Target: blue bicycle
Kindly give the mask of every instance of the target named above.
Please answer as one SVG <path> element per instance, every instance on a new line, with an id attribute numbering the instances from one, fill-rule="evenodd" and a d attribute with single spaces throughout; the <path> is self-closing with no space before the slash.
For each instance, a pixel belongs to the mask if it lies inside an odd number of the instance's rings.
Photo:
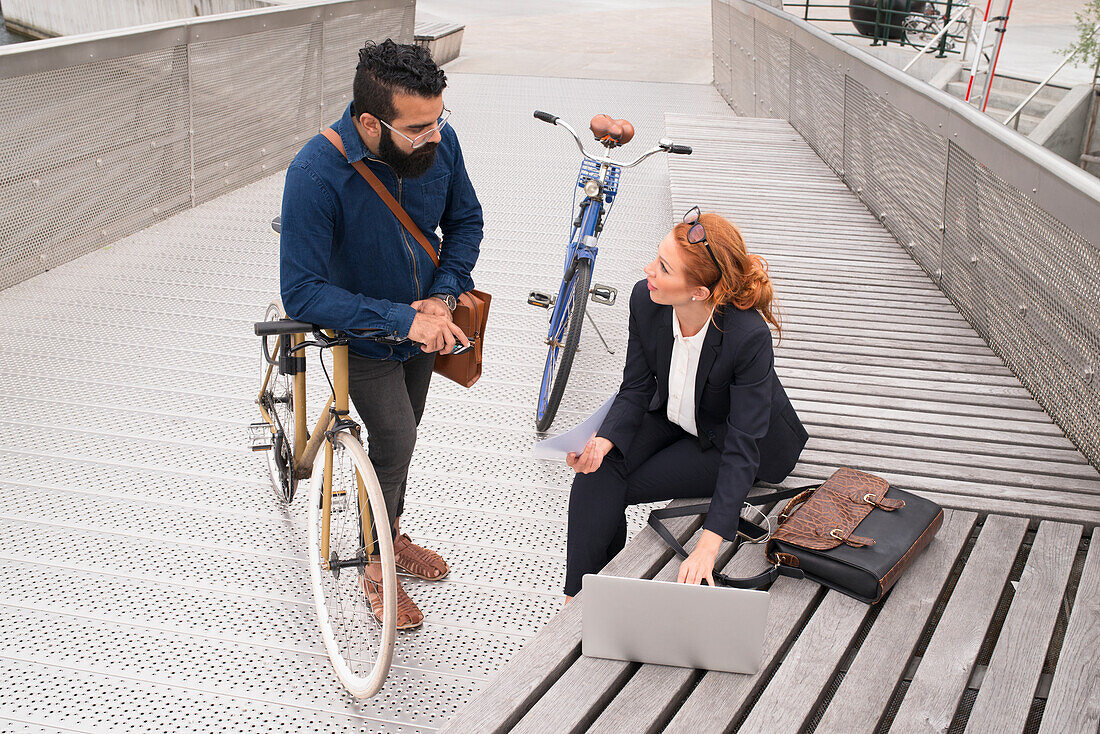
<path id="1" fill-rule="evenodd" d="M 552 308 L 547 339 L 548 351 L 541 383 L 536 416 L 536 428 L 541 432 L 550 428 L 556 415 L 579 343 L 588 299 L 611 306 L 617 298 L 617 289 L 590 282 L 598 249 L 597 242 L 619 189 L 622 169 L 634 167 L 655 153 L 691 154 L 692 148 L 664 139 L 631 162 L 618 162 L 609 157 L 611 150 L 629 142 L 634 137 L 634 128 L 627 120 L 614 120 L 606 115 L 597 115 L 590 121 L 590 130 L 606 151 L 603 156 L 590 156 L 574 129 L 555 115 L 535 110 L 534 118 L 564 128 L 573 136 L 583 158 L 574 189 L 574 216 L 562 280 L 556 296 L 538 292 L 530 292 L 527 303 L 543 308 Z"/>

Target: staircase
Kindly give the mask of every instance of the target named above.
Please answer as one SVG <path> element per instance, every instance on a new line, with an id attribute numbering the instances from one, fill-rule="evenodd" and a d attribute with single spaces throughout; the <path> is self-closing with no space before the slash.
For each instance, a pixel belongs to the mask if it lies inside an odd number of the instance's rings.
<path id="1" fill-rule="evenodd" d="M 1016 79 L 1010 77 L 996 76 L 991 90 L 989 103 L 984 112 L 998 122 L 1002 122 L 1038 85 L 1036 82 Z M 1048 85 L 1031 101 L 1019 116 L 1018 131 L 1024 135 L 1029 135 L 1063 98 L 1069 90 L 1063 87 Z M 969 72 L 965 70 L 960 72 L 955 81 L 948 82 L 945 89 L 952 95 L 961 99 L 965 97 L 969 79 Z M 975 90 L 972 94 L 972 104 L 976 101 L 980 103 L 980 90 L 979 85 L 982 80 L 980 76 L 975 81 Z"/>

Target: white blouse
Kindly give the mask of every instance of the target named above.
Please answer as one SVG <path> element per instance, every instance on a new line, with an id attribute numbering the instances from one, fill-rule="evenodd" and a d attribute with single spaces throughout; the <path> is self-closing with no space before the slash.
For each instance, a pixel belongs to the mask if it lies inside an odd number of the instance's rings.
<path id="1" fill-rule="evenodd" d="M 701 351 L 711 320 L 710 316 L 698 333 L 689 337 L 683 336 L 674 309 L 672 315 L 672 325 L 674 338 L 669 375 L 669 396 L 667 406 L 667 417 L 670 422 L 678 425 L 692 435 L 698 436 L 695 417 L 695 385 Z"/>

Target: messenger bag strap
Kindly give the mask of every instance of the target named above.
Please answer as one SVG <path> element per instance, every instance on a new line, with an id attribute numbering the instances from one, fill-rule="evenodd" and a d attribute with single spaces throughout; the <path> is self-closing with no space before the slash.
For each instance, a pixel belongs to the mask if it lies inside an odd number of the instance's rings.
<path id="1" fill-rule="evenodd" d="M 687 558 L 688 552 L 676 539 L 661 520 L 707 513 L 710 506 L 709 502 L 676 507 L 667 507 L 651 511 L 647 522 L 669 546 L 682 558 Z M 773 582 L 781 576 L 785 576 L 798 579 L 804 578 L 804 573 L 799 569 L 776 564 L 772 568 L 753 577 L 741 578 L 729 577 L 715 569 L 711 572 L 717 584 L 734 588 L 749 589 L 760 588 Z M 769 531 L 739 516 L 737 536 L 733 542 L 735 554 L 742 542 L 742 536 L 757 542 L 766 537 Z M 820 485 L 810 485 L 801 487 L 780 490 L 751 498 L 754 505 L 761 505 L 790 498 Z"/>
<path id="2" fill-rule="evenodd" d="M 403 208 L 362 160 L 350 162 L 357 172 L 363 177 L 392 212 L 429 255 L 436 267 L 439 267 L 439 258 L 427 239 Z M 347 158 L 346 152 L 339 134 L 331 127 L 323 130 L 322 134 Z"/>

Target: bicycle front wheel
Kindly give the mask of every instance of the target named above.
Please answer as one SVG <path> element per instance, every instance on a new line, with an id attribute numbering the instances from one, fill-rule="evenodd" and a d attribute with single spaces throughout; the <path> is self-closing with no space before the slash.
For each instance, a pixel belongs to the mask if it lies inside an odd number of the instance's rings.
<path id="1" fill-rule="evenodd" d="M 578 346 L 591 284 L 592 260 L 580 259 L 565 299 L 555 306 L 548 337 L 548 353 L 543 373 L 536 416 L 537 431 L 546 431 L 552 425 L 564 391 Z"/>
<path id="2" fill-rule="evenodd" d="M 396 595 L 397 581 L 393 547 L 383 494 L 367 454 L 358 438 L 340 431 L 318 456 L 314 464 L 310 485 L 308 539 L 309 566 L 315 604 L 325 647 L 339 679 L 351 694 L 360 698 L 372 696 L 383 686 L 391 664 L 396 634 Z M 383 571 L 383 620 L 380 624 L 373 614 L 363 588 L 361 578 L 370 559 L 368 547 L 373 535 Z M 324 513 L 326 463 L 331 447 L 330 512 Z M 380 533 L 375 533 L 371 518 L 379 518 Z"/>

